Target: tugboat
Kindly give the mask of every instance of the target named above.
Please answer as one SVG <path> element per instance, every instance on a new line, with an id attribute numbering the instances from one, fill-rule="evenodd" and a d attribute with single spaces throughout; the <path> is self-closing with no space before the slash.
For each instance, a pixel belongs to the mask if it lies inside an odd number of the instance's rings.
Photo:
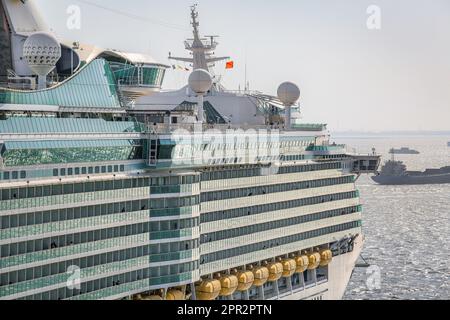
<path id="1" fill-rule="evenodd" d="M 441 169 L 427 169 L 423 172 L 417 171 L 406 171 L 406 165 L 401 161 L 389 160 L 384 165 L 378 175 L 372 176 L 372 179 L 379 184 L 384 185 L 406 185 L 429 184 L 439 184 L 450 183 L 450 166 L 439 168 Z"/>
<path id="2" fill-rule="evenodd" d="M 403 147 L 399 149 L 392 148 L 389 152 L 391 154 L 406 154 L 413 155 L 420 154 L 420 152 L 409 148 L 407 147 Z"/>

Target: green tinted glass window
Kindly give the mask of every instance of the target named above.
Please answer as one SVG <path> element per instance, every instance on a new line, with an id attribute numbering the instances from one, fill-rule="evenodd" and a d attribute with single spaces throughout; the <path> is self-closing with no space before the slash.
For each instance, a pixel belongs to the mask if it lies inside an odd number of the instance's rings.
<path id="1" fill-rule="evenodd" d="M 17 104 L 51 105 L 71 107 L 95 107 L 120 108 L 120 104 L 115 81 L 114 76 L 108 63 L 103 59 L 96 59 L 82 68 L 79 72 L 67 80 L 51 88 L 43 90 L 26 92 L 27 91 L 7 90 L 3 90 L 0 94 L 0 103 Z"/>

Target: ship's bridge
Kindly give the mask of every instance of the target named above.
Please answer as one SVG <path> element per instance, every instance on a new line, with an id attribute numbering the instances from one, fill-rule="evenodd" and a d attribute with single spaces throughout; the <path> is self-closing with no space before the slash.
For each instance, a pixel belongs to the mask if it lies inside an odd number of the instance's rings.
<path id="1" fill-rule="evenodd" d="M 319 161 L 328 161 L 329 159 L 338 158 L 343 159 L 343 168 L 346 170 L 359 175 L 364 174 L 377 174 L 381 161 L 381 156 L 375 153 L 375 149 L 371 154 L 361 154 L 354 152 L 356 151 L 347 147 L 349 146 L 342 144 L 326 144 L 322 145 L 316 144 L 311 144 L 306 150 L 307 153 L 314 154 Z"/>
<path id="2" fill-rule="evenodd" d="M 148 55 L 136 53 L 128 53 L 114 50 L 112 51 L 104 51 L 96 58 L 103 58 L 107 60 L 116 79 L 119 90 L 123 96 L 125 104 L 129 103 L 136 100 L 139 97 L 160 91 L 164 78 L 166 70 L 169 66 L 156 62 L 153 58 Z"/>
<path id="3" fill-rule="evenodd" d="M 364 174 L 376 174 L 380 165 L 381 161 L 381 155 L 373 154 L 363 155 L 365 154 L 349 154 L 350 159 L 349 164 L 352 172 L 359 175 Z"/>

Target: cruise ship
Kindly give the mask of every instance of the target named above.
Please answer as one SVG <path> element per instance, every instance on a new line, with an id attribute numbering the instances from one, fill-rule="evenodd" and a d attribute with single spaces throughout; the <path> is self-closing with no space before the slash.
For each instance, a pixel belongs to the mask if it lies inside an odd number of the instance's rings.
<path id="1" fill-rule="evenodd" d="M 310 124 L 302 122 L 298 87 L 289 81 L 280 85 L 277 97 L 259 92 L 226 90 L 214 71 L 215 65 L 229 58 L 215 56 L 216 37 L 201 38 L 197 8 L 191 7 L 192 39 L 185 40 L 185 48 L 192 54 L 187 58 L 169 56 L 171 60 L 190 64 L 192 68 L 187 85 L 177 90 L 162 90 L 163 79 L 170 66 L 156 61 L 148 55 L 107 49 L 59 38 L 48 29 L 33 1 L 0 0 L 0 152 L 0 300 L 262 300 L 341 299 L 363 246 L 362 209 L 355 182 L 359 175 L 378 171 L 380 156 L 356 154 L 344 145 L 331 144 L 326 124 Z"/>

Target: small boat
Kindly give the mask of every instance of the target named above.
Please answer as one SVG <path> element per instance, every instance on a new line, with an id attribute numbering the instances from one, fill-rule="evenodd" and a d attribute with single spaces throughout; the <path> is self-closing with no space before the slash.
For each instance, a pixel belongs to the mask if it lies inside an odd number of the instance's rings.
<path id="1" fill-rule="evenodd" d="M 407 147 L 403 147 L 399 149 L 392 148 L 389 152 L 391 154 L 411 154 L 419 154 L 421 153 L 417 151 L 409 148 Z"/>

